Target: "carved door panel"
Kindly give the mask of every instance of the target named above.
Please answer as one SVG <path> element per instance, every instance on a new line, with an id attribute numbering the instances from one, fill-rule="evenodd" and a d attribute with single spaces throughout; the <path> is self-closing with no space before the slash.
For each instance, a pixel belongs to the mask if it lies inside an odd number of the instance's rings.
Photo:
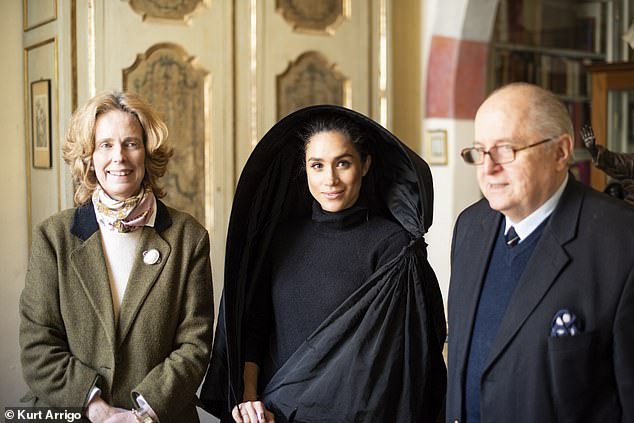
<path id="1" fill-rule="evenodd" d="M 385 0 L 249 0 L 236 5 L 237 24 L 236 55 L 239 63 L 236 74 L 238 92 L 236 153 L 238 170 L 242 166 L 258 139 L 277 121 L 292 111 L 313 104 L 327 103 L 343 105 L 369 115 L 378 115 L 376 101 L 378 88 L 377 71 L 380 5 Z"/>
<path id="2" fill-rule="evenodd" d="M 226 225 L 234 184 L 232 129 L 233 109 L 232 76 L 232 2 L 216 0 L 84 0 L 77 2 L 78 91 L 80 104 L 95 92 L 107 89 L 122 89 L 140 93 L 148 99 L 166 121 L 169 131 L 169 142 L 175 148 L 166 176 L 161 179 L 168 193 L 164 200 L 169 205 L 191 214 L 209 229 L 212 240 L 212 258 L 216 299 L 221 293 Z"/>

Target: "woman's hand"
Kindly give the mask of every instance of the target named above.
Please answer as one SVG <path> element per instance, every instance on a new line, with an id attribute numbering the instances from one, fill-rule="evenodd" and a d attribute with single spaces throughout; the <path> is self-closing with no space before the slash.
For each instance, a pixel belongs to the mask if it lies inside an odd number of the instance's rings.
<path id="1" fill-rule="evenodd" d="M 86 415 L 91 422 L 96 423 L 102 423 L 106 421 L 115 415 L 128 411 L 123 409 L 122 409 L 111 406 L 99 396 L 97 396 L 91 400 L 87 408 Z"/>
<path id="2" fill-rule="evenodd" d="M 232 416 L 236 423 L 274 423 L 275 421 L 273 413 L 266 409 L 261 401 L 246 401 L 234 407 L 232 411 Z"/>
<path id="3" fill-rule="evenodd" d="M 244 371 L 243 375 L 244 385 L 243 402 L 232 409 L 232 416 L 236 423 L 274 423 L 275 421 L 273 413 L 267 410 L 262 402 L 257 400 L 257 383 L 259 371 L 259 367 L 257 363 L 246 361 L 244 367 Z"/>
<path id="4" fill-rule="evenodd" d="M 131 411 L 127 410 L 120 410 L 122 411 L 113 415 L 103 423 L 137 423 L 138 421 L 135 416 Z"/>

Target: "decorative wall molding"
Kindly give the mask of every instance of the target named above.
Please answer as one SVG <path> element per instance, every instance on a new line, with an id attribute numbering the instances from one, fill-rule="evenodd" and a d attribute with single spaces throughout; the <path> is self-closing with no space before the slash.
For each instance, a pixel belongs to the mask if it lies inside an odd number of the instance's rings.
<path id="1" fill-rule="evenodd" d="M 142 16 L 144 20 L 148 18 L 164 20 L 180 20 L 186 22 L 192 16 L 199 6 L 203 5 L 204 0 L 127 0 L 134 11 Z"/>
<path id="2" fill-rule="evenodd" d="M 77 47 L 77 0 L 71 0 L 71 11 L 70 34 L 70 44 L 71 52 L 70 50 L 71 62 L 71 112 L 74 112 L 78 106 L 78 71 L 77 67 L 78 65 L 77 60 L 78 56 Z"/>
<path id="3" fill-rule="evenodd" d="M 206 213 L 212 213 L 211 199 L 206 198 L 206 184 L 210 179 L 207 174 L 209 170 L 206 162 L 210 149 L 209 144 L 207 103 L 208 105 L 208 72 L 196 65 L 195 58 L 189 56 L 182 46 L 170 43 L 160 43 L 151 47 L 143 54 L 138 55 L 136 61 L 128 68 L 123 70 L 123 89 L 141 94 L 158 110 L 169 128 L 169 143 L 175 149 L 166 175 L 162 179 L 168 193 L 164 200 L 169 205 L 189 213 L 202 223 L 206 222 Z"/>
<path id="4" fill-rule="evenodd" d="M 30 247 L 31 241 L 31 232 L 33 225 L 42 221 L 47 217 L 61 210 L 60 159 L 59 120 L 59 106 L 58 91 L 59 85 L 58 40 L 56 36 L 24 47 L 23 53 L 24 67 L 24 111 L 26 174 L 28 242 Z M 50 105 L 51 109 L 50 118 L 50 137 L 49 145 L 51 152 L 51 168 L 41 168 L 33 167 L 33 124 L 31 87 L 32 83 L 40 80 L 50 80 Z"/>
<path id="5" fill-rule="evenodd" d="M 57 0 L 23 0 L 23 30 L 28 31 L 54 21 L 57 19 Z"/>
<path id="6" fill-rule="evenodd" d="M 350 0 L 277 0 L 276 7 L 278 12 L 297 32 L 313 32 L 333 35 L 335 30 L 344 20 L 350 16 Z"/>
<path id="7" fill-rule="evenodd" d="M 290 63 L 286 70 L 281 74 L 277 76 L 277 114 L 279 119 L 294 111 L 307 106 L 318 104 L 335 104 L 350 107 L 350 81 L 337 68 L 333 63 L 332 66 L 320 52 L 308 51 L 299 56 L 296 61 Z"/>

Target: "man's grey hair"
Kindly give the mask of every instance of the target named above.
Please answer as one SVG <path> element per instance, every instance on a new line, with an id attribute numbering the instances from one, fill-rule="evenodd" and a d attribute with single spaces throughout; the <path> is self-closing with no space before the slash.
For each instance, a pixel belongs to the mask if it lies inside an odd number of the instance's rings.
<path id="1" fill-rule="evenodd" d="M 568 134 L 574 143 L 575 136 L 572 121 L 568 109 L 561 99 L 557 97 L 554 93 L 541 87 L 532 84 L 521 82 L 516 82 L 501 87 L 494 91 L 491 95 L 503 92 L 509 89 L 523 91 L 527 107 L 524 126 L 529 131 L 537 134 L 544 139 L 548 137 L 554 137 L 564 134 Z M 555 144 L 547 144 L 549 149 Z M 571 161 L 574 161 L 572 154 Z"/>

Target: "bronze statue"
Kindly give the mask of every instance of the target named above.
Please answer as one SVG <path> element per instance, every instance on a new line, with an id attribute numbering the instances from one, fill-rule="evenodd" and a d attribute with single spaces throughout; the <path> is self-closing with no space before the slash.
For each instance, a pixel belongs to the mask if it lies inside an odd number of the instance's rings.
<path id="1" fill-rule="evenodd" d="M 630 204 L 634 205 L 634 153 L 620 153 L 609 151 L 605 147 L 596 144 L 596 139 L 593 131 L 591 127 L 587 125 L 581 128 L 580 133 L 581 137 L 586 148 L 591 155 L 592 159 L 594 165 L 616 180 L 622 185 L 623 191 L 623 199 Z"/>

